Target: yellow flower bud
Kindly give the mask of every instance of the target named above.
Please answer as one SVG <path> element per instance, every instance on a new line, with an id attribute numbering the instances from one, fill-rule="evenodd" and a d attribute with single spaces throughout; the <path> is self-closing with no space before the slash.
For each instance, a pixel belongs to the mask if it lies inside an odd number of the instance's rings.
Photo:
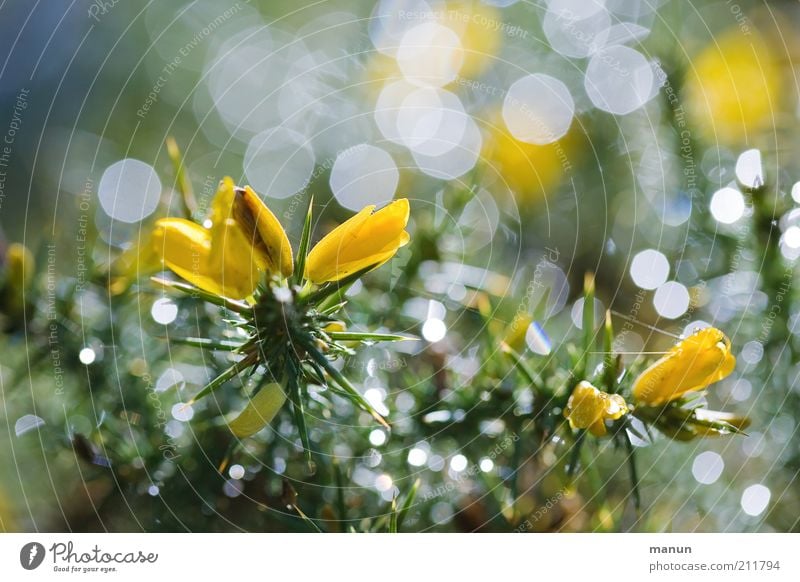
<path id="1" fill-rule="evenodd" d="M 327 332 L 342 332 L 346 331 L 346 324 L 341 321 L 332 321 L 322 329 Z"/>
<path id="2" fill-rule="evenodd" d="M 644 371 L 635 381 L 632 390 L 635 400 L 643 405 L 656 406 L 678 399 L 686 393 L 705 389 L 709 385 L 726 377 L 734 370 L 736 360 L 731 351 L 730 341 L 720 330 L 713 328 L 705 328 L 680 341 L 665 355 Z"/>
<path id="3" fill-rule="evenodd" d="M 594 435 L 599 437 L 606 434 L 605 420 L 617 420 L 628 412 L 628 406 L 622 397 L 617 394 L 609 394 L 599 390 L 587 381 L 581 381 L 575 388 L 568 401 L 564 415 L 573 429 L 587 429 Z"/>
<path id="4" fill-rule="evenodd" d="M 280 384 L 270 383 L 265 386 L 251 398 L 247 405 L 235 419 L 228 424 L 234 435 L 240 438 L 245 438 L 251 436 L 259 431 L 272 421 L 286 400 L 286 396 Z"/>
<path id="5" fill-rule="evenodd" d="M 336 281 L 368 267 L 376 268 L 392 258 L 399 248 L 408 243 L 409 236 L 405 229 L 409 216 L 410 207 L 407 199 L 400 199 L 373 213 L 374 205 L 368 206 L 339 226 L 317 243 L 308 255 L 306 262 L 306 277 L 315 284 Z"/>
<path id="6" fill-rule="evenodd" d="M 33 255 L 27 247 L 19 243 L 13 243 L 7 248 L 6 259 L 6 272 L 5 276 L 7 285 L 16 292 L 20 293 L 31 284 L 35 270 L 35 260 Z"/>

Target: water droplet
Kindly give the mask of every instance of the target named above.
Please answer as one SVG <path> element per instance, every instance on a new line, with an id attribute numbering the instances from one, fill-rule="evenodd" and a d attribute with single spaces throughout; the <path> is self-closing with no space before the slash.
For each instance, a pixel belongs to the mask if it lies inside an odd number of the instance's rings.
<path id="1" fill-rule="evenodd" d="M 86 365 L 90 365 L 95 361 L 96 357 L 96 353 L 91 347 L 85 347 L 80 350 L 79 355 L 79 360 L 82 364 Z"/>
<path id="2" fill-rule="evenodd" d="M 156 323 L 167 325 L 175 321 L 178 314 L 178 307 L 171 298 L 160 298 L 155 300 L 151 308 L 151 315 Z"/>
<path id="3" fill-rule="evenodd" d="M 651 290 L 656 289 L 665 283 L 669 275 L 670 267 L 667 257 L 662 253 L 654 249 L 646 249 L 636 254 L 633 259 L 631 264 L 630 271 L 631 277 L 636 285 L 644 289 Z"/>
<path id="4" fill-rule="evenodd" d="M 229 469 L 229 474 L 232 479 L 238 480 L 243 478 L 245 474 L 245 469 L 242 465 L 238 464 L 233 464 Z"/>
<path id="5" fill-rule="evenodd" d="M 792 187 L 791 194 L 792 198 L 796 203 L 800 203 L 800 182 L 796 182 Z"/>
<path id="6" fill-rule="evenodd" d="M 655 94 L 654 87 L 655 78 L 653 67 L 641 53 L 627 46 L 617 45 L 604 48 L 596 52 L 591 58 L 587 69 L 584 83 L 587 94 L 594 105 L 599 109 L 617 115 L 628 114 L 640 108 Z"/>
<path id="7" fill-rule="evenodd" d="M 391 477 L 387 474 L 381 474 L 376 478 L 374 483 L 375 487 L 378 491 L 382 492 L 390 490 L 393 486 L 393 481 Z"/>
<path id="8" fill-rule="evenodd" d="M 659 286 L 654 295 L 653 304 L 660 316 L 670 319 L 676 319 L 684 314 L 688 310 L 690 303 L 690 296 L 686 287 L 678 282 L 671 281 Z"/>
<path id="9" fill-rule="evenodd" d="M 721 456 L 715 452 L 711 451 L 705 451 L 696 456 L 692 465 L 692 473 L 695 479 L 699 483 L 709 485 L 715 483 L 721 475 L 724 469 L 724 462 Z"/>
<path id="10" fill-rule="evenodd" d="M 193 408 L 190 404 L 184 403 L 177 403 L 171 408 L 171 413 L 174 419 L 183 422 L 187 422 L 191 420 L 194 416 L 194 412 Z"/>
<path id="11" fill-rule="evenodd" d="M 763 357 L 764 353 L 764 348 L 762 343 L 755 340 L 750 340 L 742 347 L 741 356 L 742 360 L 751 365 L 755 365 L 759 363 Z"/>
<path id="12" fill-rule="evenodd" d="M 466 469 L 468 464 L 467 458 L 464 455 L 458 454 L 451 458 L 450 467 L 453 471 L 460 472 Z"/>
<path id="13" fill-rule="evenodd" d="M 405 34 L 412 28 L 420 23 L 422 18 L 434 14 L 430 5 L 423 0 L 381 0 L 375 7 L 369 22 L 369 36 L 376 49 L 381 52 L 390 56 L 395 56 Z"/>
<path id="14" fill-rule="evenodd" d="M 223 487 L 223 491 L 224 495 L 230 498 L 235 498 L 241 495 L 243 491 L 245 485 L 244 481 L 235 479 L 229 479 L 225 481 Z"/>
<path id="15" fill-rule="evenodd" d="M 330 174 L 330 187 L 337 200 L 343 207 L 355 211 L 361 210 L 364 206 L 371 205 L 381 206 L 391 201 L 394 196 L 399 179 L 399 171 L 391 156 L 384 150 L 368 144 L 360 144 L 343 151 L 337 157 Z"/>
<path id="16" fill-rule="evenodd" d="M 565 56 L 573 58 L 586 58 L 608 43 L 611 21 L 609 14 L 603 9 L 587 15 L 580 15 L 568 9 L 557 9 L 553 11 L 552 7 L 546 14 L 543 23 L 543 30 L 553 50 Z"/>
<path id="17" fill-rule="evenodd" d="M 714 218 L 719 222 L 725 224 L 732 224 L 739 220 L 744 214 L 745 210 L 745 201 L 743 196 L 737 189 L 726 187 L 715 192 L 712 197 L 710 205 L 710 210 Z"/>
<path id="18" fill-rule="evenodd" d="M 105 170 L 98 185 L 98 195 L 101 206 L 106 214 L 113 219 L 121 222 L 130 223 L 138 222 L 147 217 L 155 211 L 160 199 L 162 186 L 159 178 L 152 166 L 136 159 L 128 158 L 114 163 Z"/>
<path id="19" fill-rule="evenodd" d="M 738 157 L 735 168 L 735 173 L 738 181 L 746 188 L 755 189 L 764 185 L 763 168 L 761 154 L 758 149 L 751 149 L 744 152 Z"/>
<path id="20" fill-rule="evenodd" d="M 530 325 L 527 330 L 525 338 L 527 346 L 535 353 L 539 355 L 546 356 L 550 354 L 552 350 L 552 343 L 549 337 L 539 323 L 534 321 Z"/>
<path id="21" fill-rule="evenodd" d="M 423 22 L 408 30 L 403 36 L 396 54 L 396 59 L 402 73 L 409 82 L 420 85 L 441 86 L 448 84 L 455 79 L 461 67 L 464 57 L 463 51 L 459 37 L 452 29 L 435 22 Z"/>
<path id="22" fill-rule="evenodd" d="M 408 453 L 407 460 L 408 464 L 416 467 L 420 467 L 425 465 L 427 461 L 428 456 L 425 450 L 417 447 L 411 449 Z"/>
<path id="23" fill-rule="evenodd" d="M 28 432 L 37 429 L 46 424 L 42 418 L 35 415 L 30 414 L 20 417 L 15 423 L 15 433 L 17 437 L 19 437 Z"/>
<path id="24" fill-rule="evenodd" d="M 755 484 L 746 488 L 742 494 L 741 499 L 741 506 L 743 511 L 750 516 L 757 516 L 765 511 L 769 503 L 771 496 L 770 489 L 761 484 Z"/>
<path id="25" fill-rule="evenodd" d="M 383 430 L 379 429 L 375 429 L 370 432 L 369 437 L 370 443 L 374 446 L 381 446 L 386 442 L 387 438 L 386 434 Z"/>
<path id="26" fill-rule="evenodd" d="M 426 320 L 422 327 L 422 334 L 425 339 L 430 342 L 433 343 L 440 341 L 446 336 L 447 331 L 446 324 L 441 319 L 431 318 Z"/>
<path id="27" fill-rule="evenodd" d="M 246 150 L 244 162 L 244 171 L 252 187 L 263 196 L 281 199 L 286 198 L 300 191 L 308 185 L 315 165 L 315 156 L 305 137 L 295 131 L 282 127 L 275 127 L 259 133 L 250 140 Z"/>
<path id="28" fill-rule="evenodd" d="M 502 113 L 506 125 L 513 136 L 520 141 L 533 144 L 542 145 L 556 141 L 566 134 L 571 124 L 575 109 L 574 101 L 566 85 L 556 78 L 543 74 L 534 74 L 523 77 L 512 84 L 505 97 Z"/>
<path id="29" fill-rule="evenodd" d="M 399 109 L 396 122 L 398 134 L 402 143 L 413 152 L 426 156 L 439 156 L 452 150 L 460 143 L 466 130 L 468 117 L 460 100 L 455 94 L 438 88 L 424 87 L 413 91 L 404 98 Z"/>
<path id="30" fill-rule="evenodd" d="M 800 249 L 800 227 L 796 226 L 792 226 L 787 229 L 782 238 L 784 243 L 788 248 L 793 250 Z"/>
<path id="31" fill-rule="evenodd" d="M 579 18 L 584 18 L 600 12 L 606 12 L 606 4 L 605 0 L 546 0 L 548 9 L 552 11 L 562 11 Z"/>
<path id="32" fill-rule="evenodd" d="M 475 167 L 482 149 L 482 138 L 479 128 L 472 118 L 467 117 L 461 141 L 454 144 L 448 142 L 444 145 L 453 146 L 447 151 L 438 155 L 431 156 L 415 151 L 411 151 L 415 162 L 422 172 L 435 178 L 445 180 L 452 180 L 463 175 Z"/>
<path id="33" fill-rule="evenodd" d="M 159 377 L 156 382 L 155 387 L 155 392 L 163 392 L 175 386 L 178 390 L 182 390 L 185 386 L 185 380 L 181 372 L 174 368 L 167 368 Z"/>

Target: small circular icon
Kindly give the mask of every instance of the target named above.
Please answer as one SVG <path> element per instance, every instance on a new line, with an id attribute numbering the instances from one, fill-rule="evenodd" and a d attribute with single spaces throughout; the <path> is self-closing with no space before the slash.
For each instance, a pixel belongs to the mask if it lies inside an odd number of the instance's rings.
<path id="1" fill-rule="evenodd" d="M 20 552 L 20 562 L 23 568 L 27 570 L 33 570 L 40 566 L 45 557 L 45 549 L 43 545 L 37 542 L 30 542 L 23 546 Z"/>

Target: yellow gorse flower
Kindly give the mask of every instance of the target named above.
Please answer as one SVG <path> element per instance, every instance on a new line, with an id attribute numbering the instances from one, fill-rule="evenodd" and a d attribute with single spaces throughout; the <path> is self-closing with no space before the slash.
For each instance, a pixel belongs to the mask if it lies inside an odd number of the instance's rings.
<path id="1" fill-rule="evenodd" d="M 233 181 L 226 177 L 222 182 L 212 202 L 209 229 L 183 218 L 163 218 L 156 221 L 150 244 L 153 250 L 166 267 L 202 290 L 235 299 L 242 299 L 252 295 L 263 273 L 280 275 L 286 277 L 292 274 L 292 254 L 288 237 L 275 216 L 251 188 L 235 188 Z"/>
<path id="2" fill-rule="evenodd" d="M 522 352 L 525 347 L 526 337 L 528 329 L 533 320 L 532 316 L 526 313 L 517 313 L 508 328 L 503 341 L 516 352 Z"/>
<path id="3" fill-rule="evenodd" d="M 635 381 L 632 390 L 633 396 L 638 403 L 650 406 L 657 406 L 676 400 L 688 392 L 699 391 L 729 375 L 734 369 L 736 360 L 731 351 L 730 340 L 717 328 L 706 328 L 696 332 L 678 343 L 665 355 L 644 371 Z"/>
<path id="4" fill-rule="evenodd" d="M 374 213 L 375 205 L 368 206 L 336 228 L 315 245 L 308 255 L 306 262 L 305 276 L 313 283 L 318 285 L 327 282 L 333 282 L 370 267 L 375 268 L 392 258 L 399 248 L 405 245 L 409 239 L 409 234 L 404 230 L 408 221 L 410 209 L 408 199 L 399 199 Z"/>
<path id="5" fill-rule="evenodd" d="M 737 27 L 717 36 L 693 58 L 687 73 L 685 94 L 687 106 L 693 122 L 700 127 L 709 139 L 728 144 L 740 143 L 752 138 L 754 133 L 772 127 L 782 102 L 783 81 L 779 63 L 769 46 L 757 32 L 745 35 Z"/>
<path id="6" fill-rule="evenodd" d="M 568 401 L 564 414 L 572 429 L 587 429 L 594 435 L 599 437 L 606 434 L 605 420 L 617 420 L 628 412 L 628 407 L 624 399 L 619 394 L 609 394 L 598 389 L 586 381 L 581 381 L 574 389 Z"/>

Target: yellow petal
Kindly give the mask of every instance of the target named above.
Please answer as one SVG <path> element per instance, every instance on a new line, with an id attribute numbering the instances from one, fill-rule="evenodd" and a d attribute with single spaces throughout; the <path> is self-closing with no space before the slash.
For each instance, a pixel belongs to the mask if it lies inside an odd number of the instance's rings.
<path id="1" fill-rule="evenodd" d="M 258 254 L 238 224 L 230 218 L 222 225 L 214 228 L 211 244 L 211 250 L 208 261 L 208 271 L 217 281 L 223 290 L 222 294 L 228 297 L 236 299 L 243 299 L 253 294 L 261 278 L 260 271 L 261 265 Z"/>
<path id="2" fill-rule="evenodd" d="M 600 391 L 588 382 L 582 381 L 574 389 L 568 401 L 566 409 L 564 413 L 573 428 L 586 429 L 601 420 L 605 407 L 600 397 Z"/>
<path id="3" fill-rule="evenodd" d="M 607 430 L 603 419 L 598 420 L 588 427 L 589 432 L 593 435 L 597 437 L 601 437 L 607 434 Z"/>
<path id="4" fill-rule="evenodd" d="M 355 272 L 371 266 L 377 267 L 390 259 L 398 249 L 408 242 L 410 235 L 404 230 L 408 221 L 410 208 L 407 199 L 400 199 L 373 213 L 374 206 L 368 206 L 323 238 L 309 253 L 306 263 L 306 277 L 316 284 L 339 280 Z"/>
<path id="5" fill-rule="evenodd" d="M 232 211 L 235 195 L 235 184 L 232 178 L 226 176 L 221 181 L 210 205 L 209 220 L 211 221 L 212 229 L 217 225 L 222 225 L 228 220 L 232 218 Z"/>
<path id="6" fill-rule="evenodd" d="M 595 436 L 603 436 L 608 433 L 604 421 L 618 419 L 629 411 L 628 406 L 620 395 L 607 393 L 599 390 L 587 381 L 582 381 L 575 388 L 569 399 L 564 414 L 567 418 L 572 428 L 586 429 Z"/>
<path id="7" fill-rule="evenodd" d="M 204 289 L 202 285 L 195 283 L 195 280 L 207 277 L 206 269 L 211 247 L 211 235 L 209 231 L 191 221 L 180 218 L 165 218 L 156 221 L 151 240 L 152 250 L 160 259 L 163 264 L 183 278 Z"/>
<path id="8" fill-rule="evenodd" d="M 271 274 L 280 274 L 287 278 L 292 274 L 293 266 L 292 249 L 286 233 L 279 221 L 257 194 L 247 185 L 245 188 L 237 188 L 233 205 L 233 216 L 247 237 L 260 255 L 264 270 Z"/>
<path id="9" fill-rule="evenodd" d="M 518 313 L 514 318 L 508 329 L 504 340 L 507 345 L 517 352 L 521 352 L 525 347 L 525 342 L 528 329 L 533 319 L 528 313 Z"/>
<path id="10" fill-rule="evenodd" d="M 265 386 L 251 398 L 244 410 L 228 425 L 234 435 L 240 438 L 248 437 L 256 433 L 269 424 L 286 401 L 286 396 L 280 384 L 270 383 Z"/>
<path id="11" fill-rule="evenodd" d="M 691 335 L 674 346 L 669 353 L 647 368 L 634 382 L 633 391 L 634 398 L 641 403 L 652 406 L 660 405 L 679 398 L 688 392 L 699 391 L 729 375 L 734 369 L 736 361 L 730 350 L 730 342 L 721 331 L 714 328 L 706 328 Z"/>
<path id="12" fill-rule="evenodd" d="M 258 274 L 254 266 L 252 249 L 247 243 L 237 225 L 227 229 L 222 227 L 217 229 L 217 240 L 212 247 L 212 232 L 193 222 L 180 218 L 165 218 L 157 221 L 153 232 L 151 244 L 154 251 L 161 259 L 165 266 L 190 283 L 208 292 L 237 299 L 241 299 L 251 295 L 258 281 Z"/>

